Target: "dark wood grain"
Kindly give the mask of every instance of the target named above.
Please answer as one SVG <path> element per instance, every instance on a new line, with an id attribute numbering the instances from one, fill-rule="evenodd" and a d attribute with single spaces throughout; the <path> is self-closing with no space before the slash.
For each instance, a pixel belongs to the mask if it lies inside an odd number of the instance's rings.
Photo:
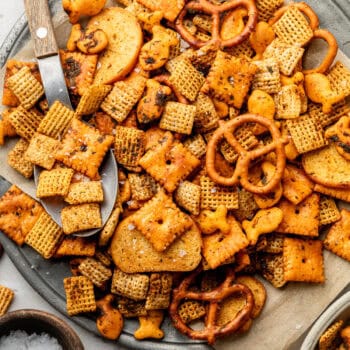
<path id="1" fill-rule="evenodd" d="M 48 4 L 48 0 L 24 0 L 25 8 L 29 26 L 32 36 L 34 43 L 34 49 L 36 57 L 40 58 L 50 56 L 57 53 L 58 49 L 56 41 L 54 34 L 51 20 L 51 16 Z M 40 27 L 42 33 L 46 27 L 47 35 L 43 38 L 39 38 L 37 34 Z"/>

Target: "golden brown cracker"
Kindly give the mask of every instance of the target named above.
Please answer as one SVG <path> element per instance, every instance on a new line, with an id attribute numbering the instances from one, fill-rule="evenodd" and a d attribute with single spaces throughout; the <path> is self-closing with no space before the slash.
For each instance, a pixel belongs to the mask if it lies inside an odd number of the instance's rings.
<path id="1" fill-rule="evenodd" d="M 95 255 L 96 247 L 96 242 L 90 239 L 82 237 L 74 236 L 66 236 L 56 251 L 54 257 L 59 258 L 66 256 L 76 256 L 91 257 Z"/>
<path id="2" fill-rule="evenodd" d="M 342 200 L 346 202 L 350 202 L 350 189 L 341 189 L 323 186 L 323 185 L 316 184 L 314 188 L 314 191 L 317 192 L 324 194 L 334 198 Z"/>
<path id="3" fill-rule="evenodd" d="M 14 147 L 14 148 L 9 151 L 7 159 L 9 165 L 24 176 L 24 177 L 29 178 L 33 177 L 34 166 L 30 161 L 26 160 L 25 155 L 29 145 L 28 141 L 22 138 L 20 138 Z"/>

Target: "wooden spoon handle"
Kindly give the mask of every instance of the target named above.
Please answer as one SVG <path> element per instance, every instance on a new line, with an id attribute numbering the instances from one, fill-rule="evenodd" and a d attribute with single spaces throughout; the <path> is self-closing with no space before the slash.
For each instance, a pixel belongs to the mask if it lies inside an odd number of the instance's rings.
<path id="1" fill-rule="evenodd" d="M 24 0 L 25 8 L 29 26 L 31 32 L 31 36 L 34 42 L 34 49 L 36 57 L 39 58 L 45 57 L 57 54 L 58 48 L 54 34 L 50 11 L 48 3 L 48 0 Z"/>

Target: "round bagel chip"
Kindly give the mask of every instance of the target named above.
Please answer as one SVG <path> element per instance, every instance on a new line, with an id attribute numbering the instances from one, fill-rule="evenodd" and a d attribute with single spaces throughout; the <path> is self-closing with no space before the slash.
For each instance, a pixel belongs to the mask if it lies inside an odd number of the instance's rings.
<path id="1" fill-rule="evenodd" d="M 125 77 L 133 68 L 138 59 L 139 52 L 143 43 L 143 36 L 141 28 L 135 16 L 131 13 L 122 8 L 115 7 L 105 8 L 101 13 L 96 16 L 92 17 L 87 26 L 90 32 L 98 29 L 102 29 L 108 37 L 109 43 L 104 52 L 100 55 L 97 69 L 94 81 L 95 84 L 110 84 Z"/>

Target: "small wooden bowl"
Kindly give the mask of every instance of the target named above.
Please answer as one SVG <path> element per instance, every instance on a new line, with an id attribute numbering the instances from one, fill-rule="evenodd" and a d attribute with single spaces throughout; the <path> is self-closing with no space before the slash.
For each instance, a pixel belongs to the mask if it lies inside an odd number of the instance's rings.
<path id="1" fill-rule="evenodd" d="M 73 329 L 64 321 L 52 314 L 43 311 L 32 309 L 24 309 L 7 313 L 4 316 L 0 317 L 0 337 L 8 334 L 13 330 L 21 330 L 25 331 L 29 334 L 35 333 L 39 334 L 44 332 L 57 339 L 57 340 L 64 350 L 84 350 L 84 347 L 79 337 Z"/>

